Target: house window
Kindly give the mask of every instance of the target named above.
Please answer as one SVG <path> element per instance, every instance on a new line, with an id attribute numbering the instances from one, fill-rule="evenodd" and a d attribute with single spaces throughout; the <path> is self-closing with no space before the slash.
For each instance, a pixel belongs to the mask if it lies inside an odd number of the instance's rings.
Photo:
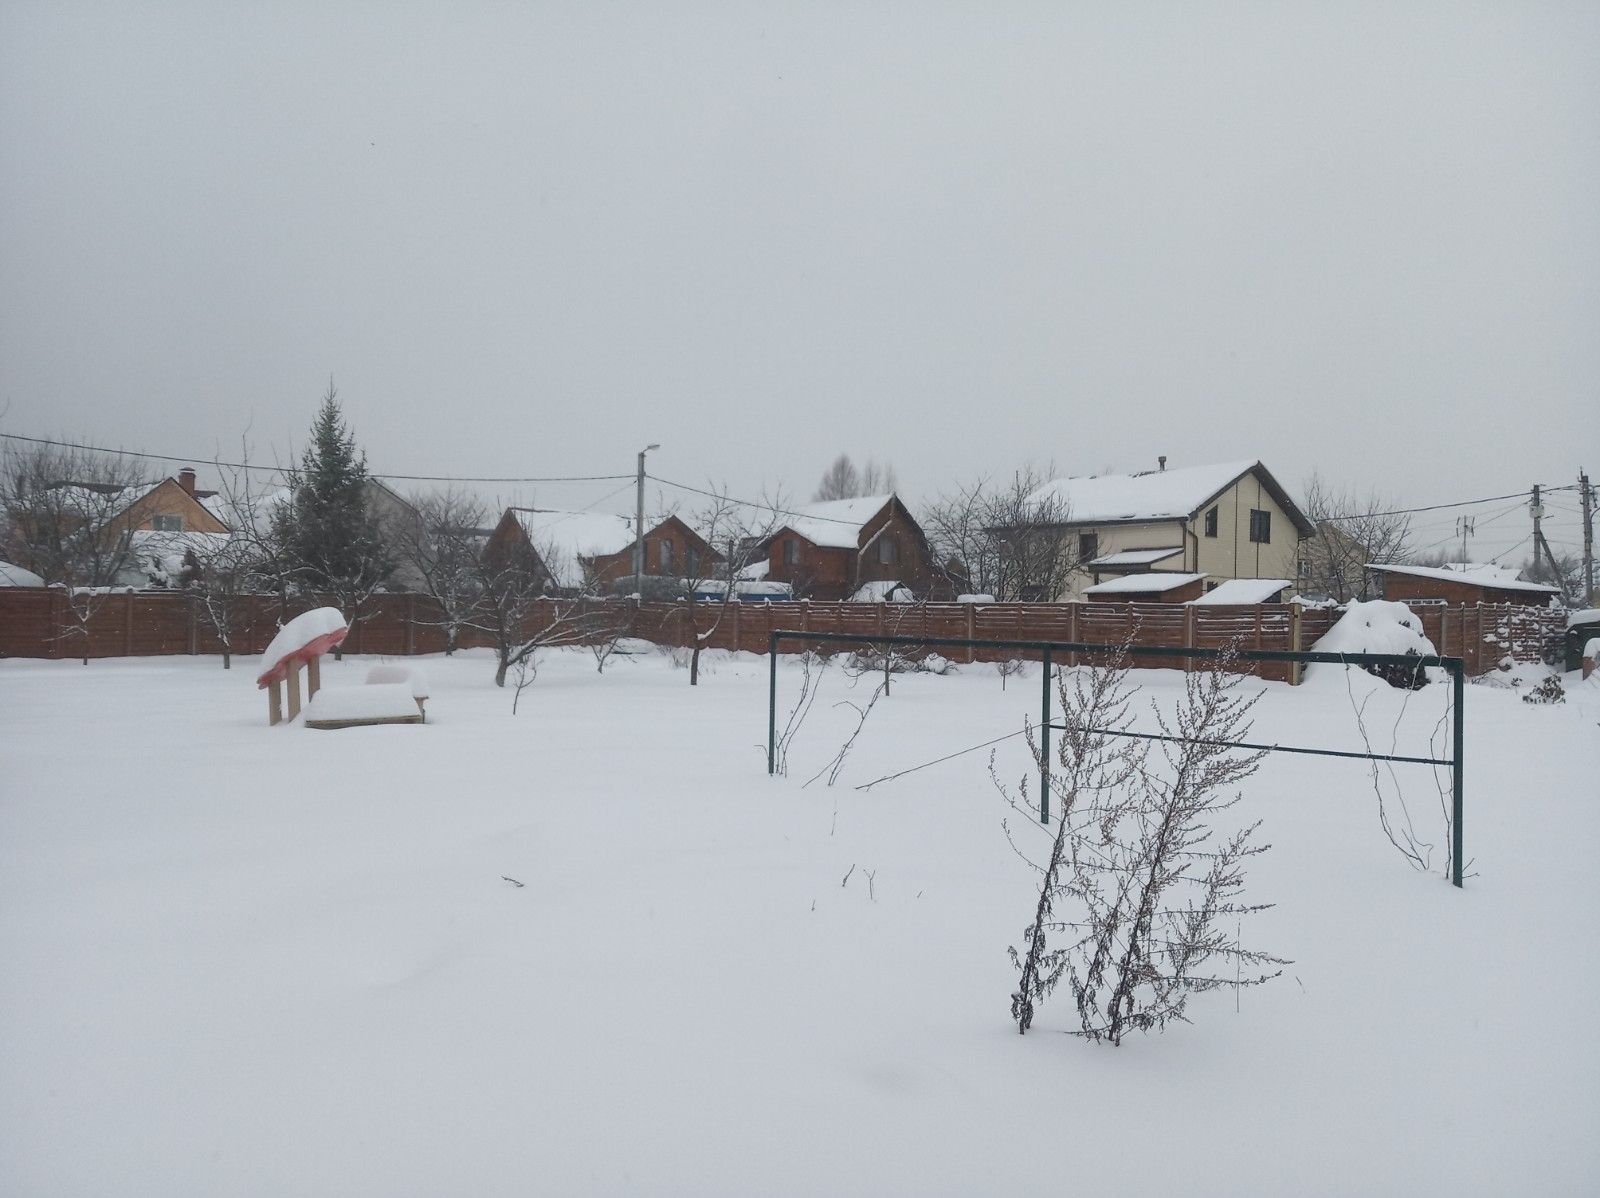
<path id="1" fill-rule="evenodd" d="M 1205 512 L 1204 523 L 1204 536 L 1211 538 L 1218 537 L 1218 508 L 1214 506 Z"/>
<path id="2" fill-rule="evenodd" d="M 1089 561 L 1099 556 L 1098 549 L 1098 533 L 1084 533 L 1079 535 L 1079 561 Z"/>
<path id="3" fill-rule="evenodd" d="M 671 575 L 673 568 L 673 545 L 671 541 L 663 540 L 658 543 L 658 553 L 659 573 L 663 575 Z"/>
<path id="4" fill-rule="evenodd" d="M 881 564 L 894 564 L 898 559 L 898 544 L 892 537 L 887 537 L 880 538 L 878 545 L 878 559 Z"/>
<path id="5" fill-rule="evenodd" d="M 1212 581 L 1208 581 L 1205 585 L 1205 592 L 1209 593 L 1218 587 L 1219 583 Z"/>
<path id="6" fill-rule="evenodd" d="M 1271 536 L 1270 523 L 1270 512 L 1253 508 L 1250 512 L 1249 529 L 1249 540 L 1253 543 L 1270 543 Z"/>
<path id="7" fill-rule="evenodd" d="M 691 546 L 686 549 L 685 559 L 687 576 L 698 579 L 700 566 L 700 555 L 697 547 Z"/>
<path id="8" fill-rule="evenodd" d="M 793 565 L 797 563 L 798 559 L 798 542 L 794 540 L 785 540 L 783 548 L 783 562 L 787 565 Z"/>
<path id="9" fill-rule="evenodd" d="M 178 515 L 155 515 L 152 520 L 153 530 L 163 532 L 183 532 L 183 518 Z"/>

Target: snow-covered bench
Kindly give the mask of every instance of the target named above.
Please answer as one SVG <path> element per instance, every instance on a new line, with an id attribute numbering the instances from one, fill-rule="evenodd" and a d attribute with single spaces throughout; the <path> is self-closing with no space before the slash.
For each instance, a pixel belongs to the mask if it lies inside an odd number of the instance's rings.
<path id="1" fill-rule="evenodd" d="M 320 688 L 320 656 L 342 643 L 349 631 L 341 612 L 331 606 L 306 611 L 283 625 L 265 651 L 257 681 L 258 689 L 268 689 L 269 707 L 269 726 L 283 721 L 282 687 L 287 682 L 288 719 L 292 720 L 301 712 L 299 674 L 302 665 L 307 669 L 307 700 L 316 697 Z"/>
<path id="2" fill-rule="evenodd" d="M 360 726 L 391 724 L 421 724 L 424 717 L 408 683 L 396 682 L 330 688 L 322 690 L 309 702 L 305 710 L 304 726 L 317 729 L 339 729 Z"/>
<path id="3" fill-rule="evenodd" d="M 397 664 L 381 664 L 370 667 L 365 681 L 369 685 L 407 685 L 419 713 L 426 715 L 425 705 L 428 698 L 428 685 L 425 674 L 420 668 Z"/>

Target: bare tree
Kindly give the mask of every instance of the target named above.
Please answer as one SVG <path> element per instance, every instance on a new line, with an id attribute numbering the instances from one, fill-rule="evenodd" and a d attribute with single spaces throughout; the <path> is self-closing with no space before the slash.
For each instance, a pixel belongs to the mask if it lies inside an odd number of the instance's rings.
<path id="1" fill-rule="evenodd" d="M 1224 835 L 1212 827 L 1218 815 L 1239 802 L 1235 787 L 1258 769 L 1264 753 L 1240 751 L 1230 745 L 1247 737 L 1255 698 L 1240 694 L 1241 679 L 1222 660 L 1186 676 L 1186 689 L 1172 716 L 1154 708 L 1163 748 L 1153 753 L 1145 741 L 1116 743 L 1133 722 L 1126 655 L 1106 665 L 1074 671 L 1058 683 L 1065 724 L 1051 770 L 1053 792 L 1061 796 L 1061 810 L 1045 864 L 1032 863 L 1042 876 L 1040 897 L 1021 951 L 1011 950 L 1021 978 L 1011 1008 L 1020 1033 L 1029 1030 L 1039 1002 L 1064 979 L 1075 999 L 1082 1036 L 1116 1045 L 1131 1031 L 1161 1030 L 1169 1021 L 1185 1021 L 1189 998 L 1218 988 L 1260 984 L 1278 975 L 1285 960 L 1241 945 L 1236 932 L 1244 917 L 1265 908 L 1242 901 L 1245 862 L 1268 847 L 1253 842 L 1258 823 Z M 1219 964 L 1233 965 L 1233 977 L 1216 972 Z"/>
<path id="2" fill-rule="evenodd" d="M 1392 512 L 1397 503 L 1373 491 L 1363 496 L 1349 489 L 1336 487 L 1314 472 L 1305 484 L 1304 512 L 1316 531 L 1301 547 L 1305 569 L 1300 588 L 1315 596 L 1326 596 L 1342 602 L 1371 599 L 1372 581 L 1366 566 L 1373 562 L 1398 562 L 1406 560 L 1410 538 L 1410 516 Z"/>
<path id="3" fill-rule="evenodd" d="M 895 471 L 889 464 L 880 465 L 869 458 L 864 466 L 858 468 L 847 453 L 841 453 L 832 463 L 822 477 L 813 498 L 817 502 L 845 499 L 882 494 L 894 491 L 896 487 Z"/>
<path id="4" fill-rule="evenodd" d="M 136 459 L 55 445 L 10 446 L 5 451 L 0 489 L 8 540 L 6 557 L 41 576 L 47 584 L 63 588 L 70 625 L 64 635 L 77 638 L 85 665 L 88 660 L 88 633 L 91 620 L 117 586 L 121 573 L 134 563 L 132 550 L 134 525 L 128 509 L 150 487 L 144 469 Z"/>
<path id="5" fill-rule="evenodd" d="M 692 604 L 689 613 L 690 664 L 689 679 L 691 686 L 698 686 L 701 653 L 718 632 L 733 603 L 739 601 L 738 590 L 742 573 L 762 557 L 762 546 L 780 524 L 779 512 L 786 506 L 781 494 L 771 497 L 764 507 L 755 507 L 730 499 L 726 485 L 707 484 L 711 495 L 707 503 L 694 517 L 694 524 L 712 547 L 722 555 L 720 578 L 702 577 L 689 580 L 692 593 L 707 589 L 707 584 L 716 583 L 721 595 L 715 618 L 707 630 L 699 631 Z"/>
<path id="6" fill-rule="evenodd" d="M 414 495 L 409 500 L 418 517 L 396 530 L 395 553 L 421 582 L 422 592 L 437 604 L 438 616 L 425 616 L 417 622 L 443 628 L 446 637 L 445 654 L 452 655 L 459 646 L 463 632 L 474 625 L 485 594 L 485 575 L 482 559 L 489 513 L 481 499 L 463 491 L 452 489 L 436 494 Z"/>
<path id="7" fill-rule="evenodd" d="M 1079 567 L 1078 538 L 1070 526 L 1071 512 L 1066 500 L 1043 490 L 1049 474 L 1031 466 L 1016 470 L 1009 479 L 998 482 L 985 478 L 958 485 L 925 506 L 921 518 L 935 556 L 960 591 L 987 594 L 1002 602 L 1054 601 L 1068 590 L 1074 573 Z"/>

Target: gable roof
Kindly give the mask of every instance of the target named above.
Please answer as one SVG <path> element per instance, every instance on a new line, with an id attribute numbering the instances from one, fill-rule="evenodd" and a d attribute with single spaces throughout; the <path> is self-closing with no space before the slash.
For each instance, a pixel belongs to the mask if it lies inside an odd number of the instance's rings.
<path id="1" fill-rule="evenodd" d="M 1303 535 L 1310 535 L 1314 527 L 1258 459 L 1126 474 L 1056 479 L 1043 485 L 1027 496 L 1027 505 L 1038 508 L 1054 506 L 1065 511 L 1065 526 L 1187 520 L 1197 515 L 1205 505 L 1247 474 L 1256 473 L 1262 484 Z"/>
<path id="2" fill-rule="evenodd" d="M 862 529 L 890 503 L 897 497 L 891 494 L 819 502 L 804 506 L 788 517 L 779 531 L 786 529 L 799 535 L 818 547 L 855 549 L 859 547 Z"/>
<path id="3" fill-rule="evenodd" d="M 607 513 L 545 509 L 511 508 L 507 510 L 514 517 L 556 584 L 563 587 L 577 587 L 583 582 L 582 560 L 615 554 L 631 546 L 634 540 L 634 525 L 627 518 Z"/>
<path id="4" fill-rule="evenodd" d="M 1366 567 L 1370 570 L 1509 591 L 1530 592 L 1558 595 L 1561 591 L 1557 587 L 1521 581 L 1515 568 L 1486 563 L 1451 563 L 1441 567 L 1429 567 L 1400 564 L 1371 563 Z"/>

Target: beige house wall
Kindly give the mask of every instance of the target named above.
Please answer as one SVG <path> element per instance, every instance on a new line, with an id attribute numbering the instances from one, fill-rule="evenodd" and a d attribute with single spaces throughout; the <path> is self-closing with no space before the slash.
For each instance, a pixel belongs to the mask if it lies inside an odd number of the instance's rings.
<path id="1" fill-rule="evenodd" d="M 1097 557 L 1128 550 L 1167 548 L 1184 546 L 1184 525 L 1180 520 L 1148 523 L 1089 526 L 1071 529 L 1072 538 L 1068 550 L 1076 555 L 1079 534 L 1094 533 L 1098 535 Z M 1068 579 L 1066 591 L 1059 598 L 1063 601 L 1083 601 L 1083 588 L 1093 585 L 1094 576 L 1082 564 Z M 1186 557 L 1174 557 L 1170 563 L 1161 563 L 1158 568 L 1163 571 L 1187 569 L 1177 564 Z M 1112 577 L 1108 572 L 1103 578 Z M 1192 556 L 1192 548 L 1187 555 Z"/>
<path id="2" fill-rule="evenodd" d="M 1249 473 L 1205 507 L 1189 525 L 1198 553 L 1192 568 L 1208 575 L 1207 582 L 1220 582 L 1232 579 L 1279 578 L 1298 581 L 1299 533 L 1289 515 L 1277 504 L 1255 475 Z M 1252 508 L 1270 512 L 1270 542 L 1258 544 L 1249 540 L 1250 515 Z M 1218 536 L 1204 536 L 1205 513 L 1213 506 L 1218 510 Z"/>

